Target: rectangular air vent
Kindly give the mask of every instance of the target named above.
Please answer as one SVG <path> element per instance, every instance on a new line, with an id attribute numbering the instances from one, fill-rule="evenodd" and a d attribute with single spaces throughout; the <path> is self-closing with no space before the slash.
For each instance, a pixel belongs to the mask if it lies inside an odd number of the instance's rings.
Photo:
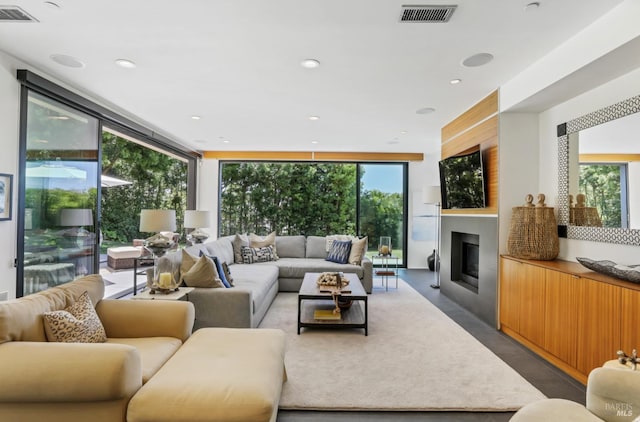
<path id="1" fill-rule="evenodd" d="M 400 22 L 448 22 L 451 16 L 457 7 L 457 5 L 403 5 L 400 20 Z"/>
<path id="2" fill-rule="evenodd" d="M 17 6 L 0 5 L 0 22 L 6 22 L 10 21 L 17 22 L 37 22 L 37 19 L 31 16 L 19 7 Z"/>

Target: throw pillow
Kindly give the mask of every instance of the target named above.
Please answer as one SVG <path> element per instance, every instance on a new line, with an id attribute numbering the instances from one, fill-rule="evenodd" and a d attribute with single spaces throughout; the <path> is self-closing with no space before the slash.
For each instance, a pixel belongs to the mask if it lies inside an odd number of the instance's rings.
<path id="1" fill-rule="evenodd" d="M 273 252 L 273 248 L 270 246 L 258 248 L 254 248 L 243 246 L 242 249 L 243 263 L 247 264 L 251 264 L 255 263 L 264 262 L 274 261 L 275 257 Z"/>
<path id="2" fill-rule="evenodd" d="M 250 234 L 249 239 L 249 246 L 252 248 L 260 248 L 264 247 L 271 246 L 273 250 L 273 254 L 276 261 L 278 258 L 276 247 L 276 235 L 275 231 L 264 237 L 261 237 L 253 233 Z"/>
<path id="3" fill-rule="evenodd" d="M 224 286 L 218 275 L 216 268 L 212 260 L 206 256 L 202 255 L 198 260 L 187 272 L 181 275 L 181 280 L 189 287 L 219 288 Z"/>
<path id="4" fill-rule="evenodd" d="M 87 291 L 84 291 L 74 304 L 68 307 L 64 310 L 45 312 L 43 316 L 45 331 L 48 341 L 55 342 L 96 343 L 105 342 L 107 339 L 105 330 L 97 314 Z"/>
<path id="5" fill-rule="evenodd" d="M 233 279 L 231 272 L 227 263 L 223 261 L 222 264 L 223 271 L 227 280 L 231 286 L 234 286 Z"/>
<path id="6" fill-rule="evenodd" d="M 326 239 L 325 246 L 327 252 L 329 252 L 334 241 L 342 241 L 353 240 L 357 240 L 357 237 L 352 236 L 348 235 L 329 235 L 324 239 Z"/>
<path id="7" fill-rule="evenodd" d="M 232 243 L 234 255 L 234 262 L 238 264 L 243 263 L 242 250 L 242 246 L 249 246 L 249 242 L 246 235 L 242 235 L 236 234 Z"/>
<path id="8" fill-rule="evenodd" d="M 219 259 L 215 256 L 205 254 L 203 251 L 200 251 L 200 256 L 206 256 L 212 260 L 213 261 L 219 278 L 223 284 L 225 288 L 230 288 L 231 284 L 227 281 Z"/>
<path id="9" fill-rule="evenodd" d="M 343 241 L 339 241 L 337 240 L 332 243 L 332 245 L 328 255 L 326 259 L 328 261 L 334 262 L 342 264 L 346 264 L 348 261 L 352 245 L 351 240 Z"/>
<path id="10" fill-rule="evenodd" d="M 352 244 L 351 249 L 348 260 L 348 263 L 356 265 L 361 265 L 362 260 L 365 254 L 367 249 L 368 237 L 364 237 L 364 238 L 356 240 L 352 240 Z"/>

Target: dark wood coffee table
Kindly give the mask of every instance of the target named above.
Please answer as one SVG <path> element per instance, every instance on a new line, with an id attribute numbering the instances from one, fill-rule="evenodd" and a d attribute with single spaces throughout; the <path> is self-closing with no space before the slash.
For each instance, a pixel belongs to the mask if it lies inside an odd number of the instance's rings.
<path id="1" fill-rule="evenodd" d="M 368 297 L 357 275 L 352 273 L 345 273 L 345 278 L 349 279 L 349 284 L 342 290 L 347 290 L 351 293 L 342 293 L 340 297 L 352 301 L 351 308 L 341 310 L 341 317 L 339 320 L 319 319 L 314 319 L 314 312 L 318 309 L 328 310 L 335 307 L 331 293 L 320 291 L 331 288 L 327 286 L 318 286 L 316 282 L 320 273 L 306 273 L 303 280 L 298 296 L 298 324 L 297 333 L 300 334 L 301 327 L 349 328 L 363 328 L 366 336 L 368 335 Z M 363 306 L 359 303 L 363 301 Z"/>

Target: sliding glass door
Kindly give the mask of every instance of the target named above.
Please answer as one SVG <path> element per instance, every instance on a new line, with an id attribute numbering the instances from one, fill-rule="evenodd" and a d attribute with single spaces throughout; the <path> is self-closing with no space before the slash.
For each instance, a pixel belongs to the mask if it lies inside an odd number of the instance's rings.
<path id="1" fill-rule="evenodd" d="M 18 295 L 31 294 L 68 281 L 85 274 L 97 272 L 97 248 L 99 237 L 96 228 L 99 194 L 99 143 L 100 125 L 97 119 L 39 94 L 29 90 L 27 99 L 26 132 L 24 184 L 24 216 L 22 220 L 23 244 L 21 262 L 17 264 L 22 277 L 22 284 L 18 279 Z"/>

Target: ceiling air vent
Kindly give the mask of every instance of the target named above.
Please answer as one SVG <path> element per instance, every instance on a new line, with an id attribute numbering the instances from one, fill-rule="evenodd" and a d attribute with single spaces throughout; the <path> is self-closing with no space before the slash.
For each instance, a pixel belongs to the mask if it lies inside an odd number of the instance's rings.
<path id="1" fill-rule="evenodd" d="M 448 22 L 451 16 L 457 7 L 457 5 L 403 5 L 400 20 L 400 22 Z"/>
<path id="2" fill-rule="evenodd" d="M 0 5 L 0 22 L 6 22 L 10 21 L 17 22 L 37 22 L 37 19 L 36 19 L 17 6 Z"/>

